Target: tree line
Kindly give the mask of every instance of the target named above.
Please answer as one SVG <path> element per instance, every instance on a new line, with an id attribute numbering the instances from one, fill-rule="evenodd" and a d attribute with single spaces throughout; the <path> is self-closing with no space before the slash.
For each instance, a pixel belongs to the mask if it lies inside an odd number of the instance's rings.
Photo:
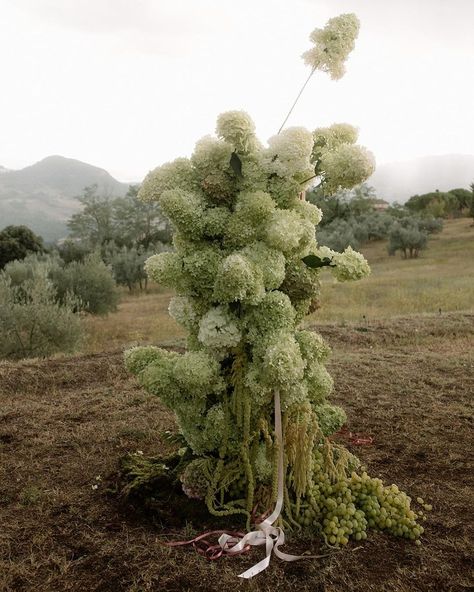
<path id="1" fill-rule="evenodd" d="M 157 202 L 145 203 L 137 199 L 138 186 L 131 186 L 125 197 L 118 198 L 99 194 L 96 186 L 86 187 L 79 199 L 82 208 L 68 220 L 69 236 L 57 245 L 47 245 L 26 226 L 8 226 L 0 232 L 0 357 L 44 356 L 59 351 L 73 351 L 81 341 L 83 334 L 81 319 L 82 314 L 106 314 L 116 309 L 119 298 L 118 284 L 131 289 L 148 287 L 143 264 L 150 255 L 171 248 L 172 231 Z M 443 228 L 443 218 L 469 214 L 474 218 L 474 183 L 468 190 L 454 190 L 414 196 L 404 205 L 389 205 L 378 199 L 373 189 L 364 184 L 351 191 L 340 191 L 329 197 L 317 188 L 308 192 L 306 199 L 322 209 L 323 217 L 317 232 L 318 242 L 340 252 L 350 245 L 355 249 L 368 242 L 386 239 L 389 255 L 400 253 L 403 258 L 415 258 L 427 245 L 429 236 Z"/>

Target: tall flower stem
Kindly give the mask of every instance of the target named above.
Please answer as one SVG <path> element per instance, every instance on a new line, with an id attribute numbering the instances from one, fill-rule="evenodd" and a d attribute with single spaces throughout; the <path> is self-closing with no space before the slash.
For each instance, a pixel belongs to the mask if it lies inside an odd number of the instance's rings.
<path id="1" fill-rule="evenodd" d="M 289 111 L 280 127 L 278 131 L 278 135 L 281 132 L 286 123 L 294 109 L 303 92 L 316 69 L 317 68 L 313 68 L 310 73 L 308 77 L 304 83 L 297 96 Z"/>

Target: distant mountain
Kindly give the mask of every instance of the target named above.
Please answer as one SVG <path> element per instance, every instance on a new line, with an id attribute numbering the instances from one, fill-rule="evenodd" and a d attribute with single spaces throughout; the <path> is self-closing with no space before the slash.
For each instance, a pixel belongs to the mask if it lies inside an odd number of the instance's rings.
<path id="1" fill-rule="evenodd" d="M 124 196 L 129 186 L 118 181 L 105 170 L 80 161 L 59 156 L 50 156 L 21 170 L 0 170 L 0 229 L 9 224 L 25 224 L 48 241 L 56 240 L 66 235 L 67 231 L 66 222 L 72 214 L 79 210 L 80 205 L 76 197 L 82 194 L 84 187 L 96 184 L 100 193 L 115 196 Z"/>
<path id="2" fill-rule="evenodd" d="M 474 155 L 441 155 L 437 156 L 428 156 L 402 162 L 396 162 L 379 165 L 374 174 L 367 182 L 376 189 L 377 196 L 391 202 L 396 201 L 403 203 L 412 195 L 425 193 L 437 190 L 444 191 L 456 188 L 468 188 L 474 180 Z"/>
<path id="3" fill-rule="evenodd" d="M 10 170 L 5 167 L 1 165 L 0 166 L 0 175 L 9 171 Z"/>

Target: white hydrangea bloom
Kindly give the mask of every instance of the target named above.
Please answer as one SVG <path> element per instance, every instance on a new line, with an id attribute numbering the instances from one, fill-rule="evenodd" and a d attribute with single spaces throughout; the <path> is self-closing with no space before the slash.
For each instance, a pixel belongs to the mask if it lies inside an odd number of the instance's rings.
<path id="1" fill-rule="evenodd" d="M 229 111 L 219 115 L 217 122 L 216 132 L 218 136 L 234 146 L 237 152 L 245 154 L 255 149 L 258 143 L 255 136 L 255 126 L 249 115 L 243 111 Z"/>
<path id="2" fill-rule="evenodd" d="M 240 341 L 242 336 L 236 319 L 229 310 L 229 309 L 223 306 L 217 306 L 209 310 L 203 317 L 200 322 L 199 329 L 198 338 L 201 343 L 207 347 L 217 349 L 231 347 L 235 347 Z"/>
<path id="3" fill-rule="evenodd" d="M 322 246 L 318 246 L 317 251 L 316 249 L 315 253 L 318 257 L 322 259 L 326 259 L 327 258 L 332 260 L 336 252 L 324 245 L 320 245 Z"/>
<path id="4" fill-rule="evenodd" d="M 236 301 L 247 301 L 253 303 L 260 301 L 263 297 L 265 293 L 263 282 L 263 275 L 258 266 L 254 264 L 242 254 L 237 253 L 233 253 L 223 260 L 218 269 L 214 286 L 214 291 L 213 296 L 217 302 L 228 303 Z"/>
<path id="5" fill-rule="evenodd" d="M 330 77 L 334 80 L 340 79 L 345 73 L 344 63 L 350 53 L 354 48 L 355 43 L 359 30 L 359 21 L 355 14 L 343 14 L 337 17 L 331 18 L 323 29 L 316 28 L 310 35 L 310 40 L 314 43 L 314 47 L 304 53 L 303 56 L 305 63 L 310 66 L 313 70 L 317 69 L 329 73 Z"/>
<path id="6" fill-rule="evenodd" d="M 270 247 L 277 249 L 287 254 L 300 250 L 314 237 L 314 226 L 309 220 L 303 220 L 297 212 L 289 210 L 277 210 L 271 215 L 266 229 L 265 240 Z"/>
<path id="7" fill-rule="evenodd" d="M 302 181 L 313 175 L 314 171 L 310 161 L 313 148 L 313 134 L 303 127 L 292 127 L 284 130 L 279 134 L 271 137 L 268 142 L 269 147 L 267 151 L 266 165 L 270 173 L 276 174 L 280 177 L 296 177 Z"/>
<path id="8" fill-rule="evenodd" d="M 298 344 L 291 333 L 282 332 L 277 334 L 267 342 L 267 346 L 262 361 L 262 377 L 268 385 L 275 387 L 281 387 L 284 393 L 289 391 L 303 379 L 306 363 L 301 356 L 301 352 Z"/>
<path id="9" fill-rule="evenodd" d="M 331 260 L 330 267 L 332 273 L 338 281 L 346 281 L 362 279 L 370 274 L 370 268 L 368 262 L 362 254 L 354 250 L 349 246 L 342 253 L 332 250 L 326 246 L 319 246 L 315 253 L 319 257 L 323 259 L 327 258 Z"/>
<path id="10" fill-rule="evenodd" d="M 145 262 L 144 268 L 146 273 L 151 280 L 168 287 L 179 289 L 182 289 L 186 284 L 184 276 L 183 278 L 181 261 L 178 255 L 174 252 L 162 252 L 148 258 Z"/>
<path id="11" fill-rule="evenodd" d="M 373 173 L 375 169 L 375 159 L 373 154 L 365 148 L 359 145 L 343 144 L 332 152 L 326 151 L 322 154 L 320 167 L 324 178 L 324 185 L 325 193 L 330 195 L 336 192 L 339 188 L 350 189 L 361 183 L 370 177 Z"/>
<path id="12" fill-rule="evenodd" d="M 303 219 L 308 220 L 314 225 L 317 226 L 321 222 L 323 214 L 322 210 L 319 207 L 304 200 L 299 200 L 294 204 L 292 209 L 298 213 Z"/>
<path id="13" fill-rule="evenodd" d="M 313 131 L 314 144 L 312 160 L 315 161 L 319 160 L 324 152 L 328 151 L 332 151 L 344 144 L 355 144 L 358 138 L 358 129 L 350 124 L 344 123 L 334 123 L 330 127 L 318 128 Z"/>
<path id="14" fill-rule="evenodd" d="M 192 328 L 196 322 L 197 318 L 197 314 L 194 308 L 192 301 L 186 296 L 176 296 L 171 298 L 168 309 L 170 316 L 178 323 L 187 328 Z"/>
<path id="15" fill-rule="evenodd" d="M 200 139 L 196 144 L 191 160 L 196 169 L 200 173 L 208 173 L 216 170 L 230 170 L 230 158 L 234 148 L 228 143 L 208 135 Z"/>
<path id="16" fill-rule="evenodd" d="M 354 251 L 349 245 L 343 253 L 335 253 L 333 257 L 333 263 L 336 267 L 332 267 L 332 272 L 335 278 L 339 281 L 343 281 L 358 280 L 368 276 L 370 273 L 370 268 L 367 261 L 361 253 Z"/>
<path id="17" fill-rule="evenodd" d="M 166 163 L 149 172 L 142 184 L 138 193 L 138 198 L 144 202 L 158 201 L 165 190 L 180 189 L 189 191 L 193 191 L 197 186 L 197 184 L 192 166 L 190 160 L 186 158 L 178 158 L 173 161 Z"/>

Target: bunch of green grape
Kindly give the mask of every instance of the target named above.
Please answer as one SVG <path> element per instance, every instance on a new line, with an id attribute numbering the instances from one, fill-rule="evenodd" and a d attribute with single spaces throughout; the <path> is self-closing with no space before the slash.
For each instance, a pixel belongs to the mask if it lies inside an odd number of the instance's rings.
<path id="1" fill-rule="evenodd" d="M 351 537 L 358 541 L 367 539 L 367 528 L 389 531 L 393 535 L 413 540 L 420 545 L 419 539 L 424 530 L 417 520 L 424 517 L 423 512 L 415 513 L 411 508 L 411 499 L 395 485 L 384 486 L 380 479 L 369 477 L 365 471 L 361 475 L 353 471 L 350 477 L 339 478 L 336 482 L 331 481 L 330 477 L 323 469 L 323 457 L 317 453 L 315 457 L 313 483 L 309 494 L 297 512 L 296 519 L 302 526 L 316 528 L 330 545 L 346 545 Z"/>

